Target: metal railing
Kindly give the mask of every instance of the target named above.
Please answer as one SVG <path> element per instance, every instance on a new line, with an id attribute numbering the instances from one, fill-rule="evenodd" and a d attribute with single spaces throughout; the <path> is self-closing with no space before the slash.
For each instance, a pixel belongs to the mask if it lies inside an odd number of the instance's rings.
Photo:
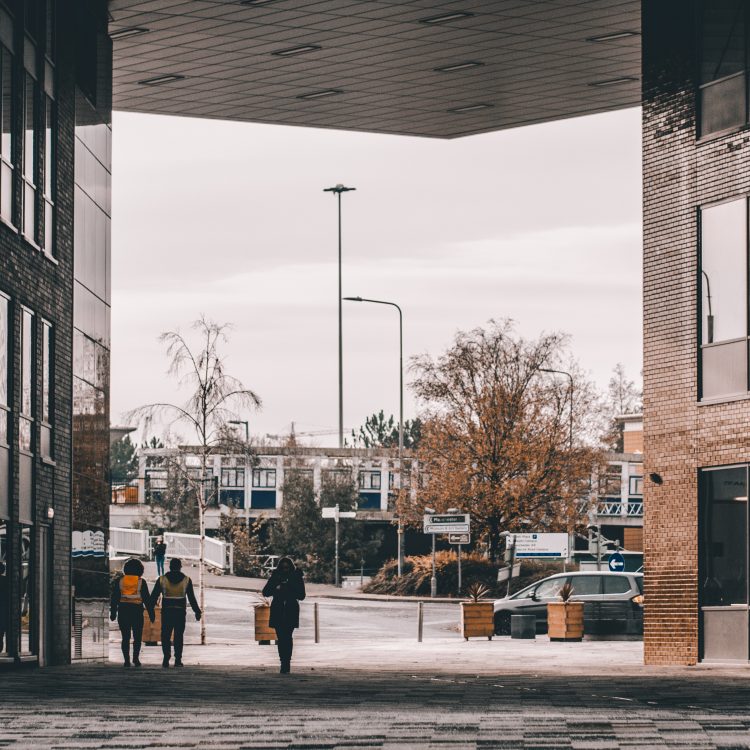
<path id="1" fill-rule="evenodd" d="M 175 557 L 185 560 L 200 560 L 200 537 L 196 535 L 166 532 L 162 535 L 167 546 L 167 557 L 171 558 Z M 233 545 L 224 541 L 205 536 L 204 557 L 206 564 L 223 571 L 226 570 L 233 574 Z"/>
<path id="2" fill-rule="evenodd" d="M 126 528 L 110 527 L 110 538 L 109 543 L 111 555 L 124 554 L 133 555 L 141 557 L 149 557 L 150 553 L 150 542 L 149 531 L 143 530 Z"/>
<path id="3" fill-rule="evenodd" d="M 644 512 L 644 504 L 642 500 L 630 500 L 624 503 L 619 499 L 606 499 L 598 502 L 597 507 L 597 513 L 599 517 L 617 517 L 621 516 L 634 517 L 642 517 Z"/>

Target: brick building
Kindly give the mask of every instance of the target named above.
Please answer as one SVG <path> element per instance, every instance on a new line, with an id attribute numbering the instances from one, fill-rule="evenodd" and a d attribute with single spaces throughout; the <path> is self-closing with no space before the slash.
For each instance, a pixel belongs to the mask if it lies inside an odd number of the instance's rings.
<path id="1" fill-rule="evenodd" d="M 748 125 L 748 0 L 546 0 L 527 4 L 508 0 L 382 3 L 333 0 L 312 4 L 293 0 L 148 0 L 3 0 L 0 4 L 0 539 L 5 562 L 7 645 L 0 662 L 64 662 L 71 658 L 70 594 L 93 623 L 105 589 L 106 563 L 96 546 L 107 524 L 110 154 L 110 108 L 135 111 L 449 138 L 643 104 L 644 258 L 646 660 L 650 663 L 693 663 L 702 658 L 749 659 L 747 469 L 750 464 L 748 357 L 748 196 L 750 189 Z M 85 549 L 71 550 L 72 534 L 90 540 Z"/>

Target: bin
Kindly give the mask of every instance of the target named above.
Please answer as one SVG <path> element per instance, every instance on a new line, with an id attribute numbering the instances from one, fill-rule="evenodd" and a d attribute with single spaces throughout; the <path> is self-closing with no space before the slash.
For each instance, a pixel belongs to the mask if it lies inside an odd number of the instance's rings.
<path id="1" fill-rule="evenodd" d="M 511 637 L 517 639 L 535 639 L 536 635 L 536 615 L 511 615 Z"/>
<path id="2" fill-rule="evenodd" d="M 143 612 L 144 623 L 142 638 L 143 644 L 149 646 L 155 646 L 160 644 L 161 636 L 161 607 L 157 606 L 155 609 L 155 619 L 153 625 L 151 622 L 145 608 Z"/>

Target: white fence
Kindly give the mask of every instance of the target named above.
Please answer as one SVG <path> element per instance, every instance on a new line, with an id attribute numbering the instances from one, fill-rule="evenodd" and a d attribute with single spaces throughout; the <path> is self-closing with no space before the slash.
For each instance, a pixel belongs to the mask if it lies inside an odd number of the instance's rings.
<path id="1" fill-rule="evenodd" d="M 121 553 L 138 556 L 148 557 L 150 552 L 149 533 L 145 530 L 132 529 L 126 528 L 110 527 L 110 538 L 109 542 L 111 555 L 116 555 Z"/>
<path id="2" fill-rule="evenodd" d="M 199 560 L 200 539 L 198 535 L 183 534 L 170 532 L 165 532 L 163 536 L 167 547 L 167 558 L 176 557 L 185 560 Z M 226 542 L 205 536 L 205 563 L 220 570 L 227 570 L 233 574 L 233 545 Z"/>

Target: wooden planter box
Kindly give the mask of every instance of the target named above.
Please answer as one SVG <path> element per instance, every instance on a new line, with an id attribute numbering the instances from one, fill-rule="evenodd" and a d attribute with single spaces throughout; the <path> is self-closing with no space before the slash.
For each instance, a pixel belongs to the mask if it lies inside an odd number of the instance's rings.
<path id="1" fill-rule="evenodd" d="M 143 629 L 142 640 L 145 645 L 152 646 L 159 645 L 161 638 L 161 615 L 162 611 L 161 607 L 155 607 L 155 620 L 152 625 L 145 608 L 143 612 L 143 618 L 144 622 Z"/>
<path id="2" fill-rule="evenodd" d="M 471 637 L 487 637 L 490 641 L 494 634 L 494 607 L 492 602 L 461 602 L 461 625 L 463 637 L 467 640 Z"/>
<path id="3" fill-rule="evenodd" d="M 254 628 L 255 640 L 261 644 L 270 644 L 270 642 L 276 640 L 276 631 L 269 626 L 270 610 L 270 606 L 256 606 L 254 609 Z"/>
<path id="4" fill-rule="evenodd" d="M 551 641 L 582 641 L 584 630 L 584 602 L 574 602 L 551 602 L 547 604 L 548 622 L 548 634 Z"/>

